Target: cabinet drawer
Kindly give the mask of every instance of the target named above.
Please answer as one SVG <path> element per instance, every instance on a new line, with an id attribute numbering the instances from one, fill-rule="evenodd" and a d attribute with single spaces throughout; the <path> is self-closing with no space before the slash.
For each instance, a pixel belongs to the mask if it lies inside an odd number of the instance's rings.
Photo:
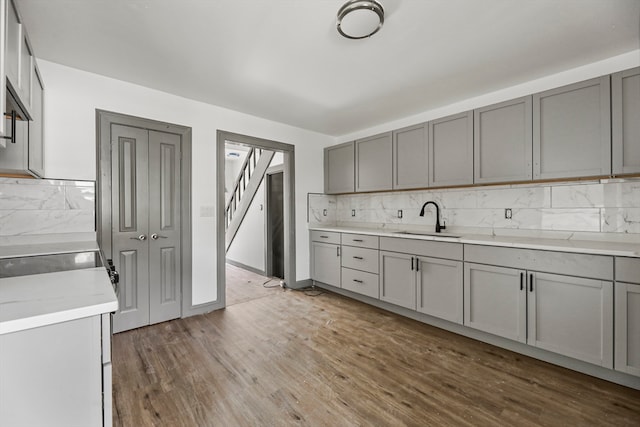
<path id="1" fill-rule="evenodd" d="M 378 299 L 379 297 L 379 275 L 365 272 L 342 267 L 342 288 L 350 291 Z"/>
<path id="2" fill-rule="evenodd" d="M 463 260 L 463 245 L 459 243 L 454 243 L 414 239 L 398 238 L 392 238 L 382 237 L 380 241 L 380 249 L 388 251 L 405 253 L 413 255 L 424 256 L 439 258 L 458 260 Z"/>
<path id="3" fill-rule="evenodd" d="M 332 232 L 312 230 L 311 233 L 311 241 L 321 242 L 326 243 L 340 244 L 340 233 L 336 232 Z"/>
<path id="4" fill-rule="evenodd" d="M 374 249 L 361 248 L 344 246 L 342 248 L 342 267 L 346 267 L 367 272 L 378 274 L 378 267 L 379 263 L 378 254 L 378 250 Z"/>
<path id="5" fill-rule="evenodd" d="M 342 245 L 354 246 L 366 248 L 377 249 L 379 248 L 379 237 L 377 236 L 344 233 L 342 236 Z"/>
<path id="6" fill-rule="evenodd" d="M 464 244 L 464 262 L 470 262 L 508 267 L 543 272 L 606 280 L 613 280 L 613 257 L 609 256 L 584 254 L 550 251 L 476 245 Z"/>
<path id="7" fill-rule="evenodd" d="M 624 282 L 640 284 L 640 258 L 632 258 L 616 257 L 615 262 L 615 277 L 616 281 L 620 281 Z"/>

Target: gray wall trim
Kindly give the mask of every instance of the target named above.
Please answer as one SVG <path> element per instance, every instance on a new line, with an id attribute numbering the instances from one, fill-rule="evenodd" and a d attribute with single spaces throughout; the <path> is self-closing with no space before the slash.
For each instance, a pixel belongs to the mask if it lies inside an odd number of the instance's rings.
<path id="1" fill-rule="evenodd" d="M 295 149 L 293 145 L 235 133 L 218 129 L 216 141 L 216 202 L 217 206 L 216 225 L 216 245 L 217 291 L 218 299 L 215 303 L 218 308 L 226 306 L 226 279 L 225 264 L 226 260 L 225 241 L 225 226 L 224 215 L 225 203 L 224 198 L 225 164 L 225 142 L 227 141 L 274 151 L 283 151 L 283 164 L 284 180 L 283 184 L 285 241 L 284 245 L 285 267 L 285 282 L 288 286 L 296 281 L 296 253 L 295 206 Z"/>
<path id="2" fill-rule="evenodd" d="M 640 378 L 610 369 L 605 368 L 534 347 L 518 342 L 510 340 L 431 316 L 355 293 L 323 283 L 315 281 L 315 286 L 324 289 L 411 319 L 473 339 L 493 345 L 572 370 L 632 388 L 640 390 Z"/>
<path id="3" fill-rule="evenodd" d="M 111 226 L 111 177 L 110 130 L 112 125 L 117 124 L 180 135 L 182 144 L 181 167 L 181 189 L 183 196 L 183 201 L 181 209 L 182 221 L 181 239 L 182 257 L 182 287 L 181 291 L 182 301 L 181 317 L 186 317 L 213 310 L 215 305 L 211 303 L 193 306 L 192 302 L 192 238 L 191 209 L 191 192 L 192 184 L 191 180 L 192 132 L 190 127 L 163 122 L 102 110 L 96 109 L 96 229 L 98 242 L 105 255 L 112 256 Z"/>
<path id="4" fill-rule="evenodd" d="M 227 256 L 226 261 L 226 263 L 230 264 L 237 267 L 263 276 L 266 276 L 266 272 L 262 270 L 247 265 L 230 259 Z"/>
<path id="5" fill-rule="evenodd" d="M 293 285 L 289 285 L 290 288 L 299 290 L 302 289 L 309 288 L 316 285 L 312 279 L 304 279 L 299 281 L 298 281 Z"/>

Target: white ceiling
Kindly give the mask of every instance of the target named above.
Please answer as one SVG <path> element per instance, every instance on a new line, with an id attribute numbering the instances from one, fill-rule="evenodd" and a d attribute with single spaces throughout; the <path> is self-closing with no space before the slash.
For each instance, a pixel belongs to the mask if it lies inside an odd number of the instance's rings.
<path id="1" fill-rule="evenodd" d="M 37 57 L 54 62 L 334 136 L 338 136 L 623 53 L 640 48 L 640 0 L 380 0 L 386 11 L 385 27 L 370 39 L 350 40 L 340 37 L 335 28 L 335 14 L 345 0 L 18 0 L 18 6 L 27 27 Z"/>

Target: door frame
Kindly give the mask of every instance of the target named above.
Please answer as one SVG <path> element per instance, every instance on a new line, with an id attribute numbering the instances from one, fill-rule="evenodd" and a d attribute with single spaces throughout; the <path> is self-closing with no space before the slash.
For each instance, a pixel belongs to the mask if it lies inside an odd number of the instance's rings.
<path id="1" fill-rule="evenodd" d="M 181 227 L 181 262 L 182 266 L 181 297 L 181 318 L 210 311 L 210 303 L 192 306 L 192 265 L 191 220 L 191 128 L 183 126 L 102 110 L 96 108 L 96 226 L 97 240 L 102 252 L 108 257 L 112 257 L 112 238 L 111 231 L 112 227 L 111 206 L 111 125 L 121 125 L 176 134 L 181 137 L 181 190 L 182 194 L 181 211 L 182 222 Z"/>
<path id="2" fill-rule="evenodd" d="M 273 277 L 272 255 L 271 246 L 272 248 L 271 234 L 271 230 L 269 218 L 269 205 L 270 201 L 269 192 L 269 180 L 268 182 L 269 175 L 275 175 L 273 174 L 283 173 L 283 193 L 284 191 L 284 169 L 283 165 L 277 165 L 267 169 L 265 173 L 265 198 L 264 202 L 265 234 L 264 240 L 265 244 L 265 275 L 269 277 Z M 283 205 L 284 203 L 284 193 L 283 195 Z M 284 212 L 284 205 L 283 210 Z"/>
<path id="3" fill-rule="evenodd" d="M 225 145 L 227 141 L 274 151 L 279 151 L 283 153 L 283 174 L 284 224 L 285 235 L 284 244 L 284 251 L 285 265 L 284 269 L 285 283 L 288 287 L 296 288 L 296 266 L 295 205 L 295 149 L 293 145 L 265 139 L 234 133 L 218 129 L 216 143 L 216 202 L 217 206 L 216 225 L 216 249 L 217 253 L 216 264 L 218 305 L 222 307 L 226 306 L 226 278 L 225 221 Z"/>

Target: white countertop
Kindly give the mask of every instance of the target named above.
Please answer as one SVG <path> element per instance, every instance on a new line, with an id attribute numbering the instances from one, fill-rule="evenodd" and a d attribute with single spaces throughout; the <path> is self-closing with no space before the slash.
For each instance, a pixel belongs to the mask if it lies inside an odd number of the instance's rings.
<path id="1" fill-rule="evenodd" d="M 116 311 L 118 307 L 118 301 L 110 281 L 104 267 L 93 268 L 7 278 L 0 279 L 0 335 L 18 331 Z"/>
<path id="2" fill-rule="evenodd" d="M 310 226 L 310 230 L 360 234 L 413 239 L 430 240 L 483 245 L 532 249 L 615 256 L 632 257 L 640 257 L 640 240 L 636 243 L 607 241 L 601 240 L 560 239 L 518 236 L 506 236 L 454 233 L 450 233 L 461 237 L 446 237 L 448 233 L 442 233 L 442 236 L 429 236 L 405 234 L 398 233 L 399 230 L 392 230 L 376 228 L 361 228 L 337 226 Z"/>
<path id="3" fill-rule="evenodd" d="M 118 309 L 118 301 L 104 266 L 91 268 L 5 278 L 0 278 L 0 335 L 115 311 Z M 20 245 L 0 246 L 0 258 L 7 258 L 99 250 L 96 241 L 61 241 Z"/>

